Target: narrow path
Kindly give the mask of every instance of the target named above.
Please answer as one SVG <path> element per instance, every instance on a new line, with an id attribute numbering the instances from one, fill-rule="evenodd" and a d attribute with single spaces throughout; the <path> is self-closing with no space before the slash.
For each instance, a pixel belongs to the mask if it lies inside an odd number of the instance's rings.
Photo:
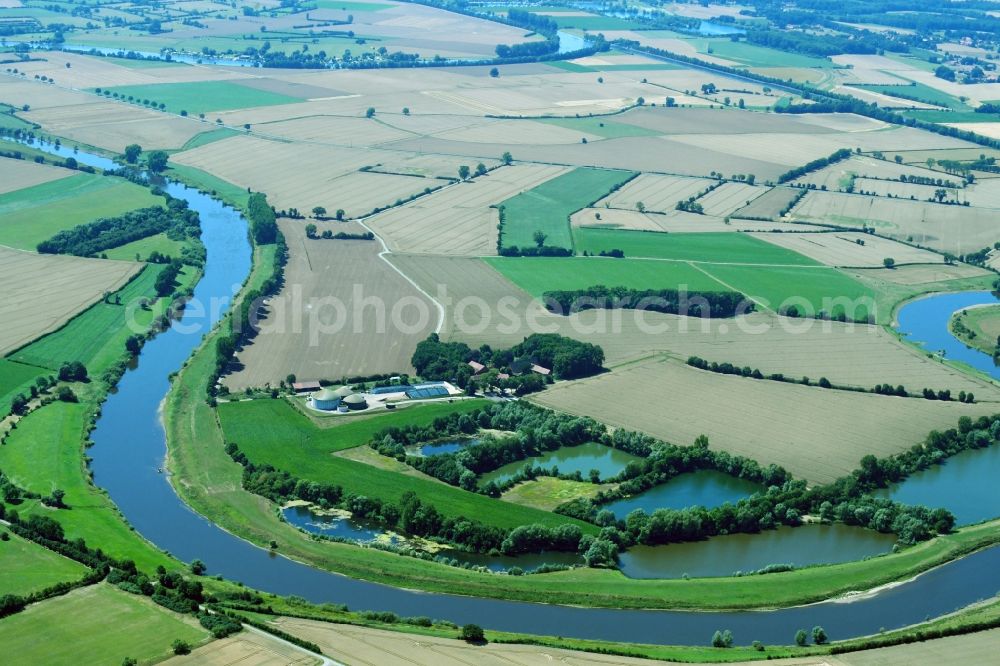
<path id="1" fill-rule="evenodd" d="M 741 290 L 718 278 L 694 263 L 695 262 L 689 262 L 692 268 L 700 272 L 724 286 L 731 291 L 737 293 L 743 293 Z M 745 294 L 749 299 L 767 311 L 774 312 L 771 308 L 752 296 Z"/>

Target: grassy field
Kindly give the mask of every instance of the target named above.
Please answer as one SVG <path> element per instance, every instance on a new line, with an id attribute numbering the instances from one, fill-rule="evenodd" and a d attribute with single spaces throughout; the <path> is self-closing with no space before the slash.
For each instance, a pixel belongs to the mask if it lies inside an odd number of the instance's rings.
<path id="1" fill-rule="evenodd" d="M 579 498 L 591 498 L 602 490 L 607 490 L 609 486 L 605 485 L 561 479 L 554 477 L 543 476 L 536 479 L 518 484 L 502 495 L 503 500 L 509 502 L 547 511 L 551 511 L 560 505 L 568 501 Z"/>
<path id="2" fill-rule="evenodd" d="M 51 374 L 51 371 L 45 368 L 15 362 L 5 359 L 0 359 L 0 415 L 6 415 L 10 409 L 11 400 L 19 393 L 26 392 L 38 376 Z"/>
<path id="3" fill-rule="evenodd" d="M 412 422 L 425 423 L 448 411 L 465 411 L 477 407 L 471 401 L 453 405 L 425 407 L 411 416 L 408 408 L 392 415 L 392 422 L 374 418 L 321 431 L 282 401 L 267 400 L 219 405 L 219 417 L 227 441 L 236 442 L 251 461 L 270 464 L 299 478 L 340 485 L 349 492 L 396 502 L 406 490 L 413 490 L 424 500 L 435 505 L 442 514 L 450 517 L 465 516 L 505 528 L 530 523 L 556 525 L 575 521 L 549 513 L 521 507 L 514 507 L 486 497 L 437 482 L 398 474 L 329 454 L 367 442 L 372 433 L 384 427 Z M 592 527 L 578 522 L 588 532 Z"/>
<path id="4" fill-rule="evenodd" d="M 765 68 L 774 67 L 831 68 L 835 65 L 830 60 L 823 58 L 817 58 L 750 44 L 744 41 L 735 42 L 727 38 L 695 40 L 699 52 L 706 53 L 753 67 Z"/>
<path id="5" fill-rule="evenodd" d="M 199 169 L 193 167 L 171 163 L 169 170 L 171 176 L 192 186 L 208 192 L 216 196 L 228 204 L 238 208 L 243 208 L 246 204 L 249 194 L 247 190 Z"/>
<path id="6" fill-rule="evenodd" d="M 502 240 L 504 246 L 533 247 L 536 243 L 533 236 L 537 230 L 546 234 L 545 245 L 569 248 L 573 246 L 568 218 L 570 214 L 593 203 L 632 176 L 631 172 L 612 170 L 579 168 L 553 179 L 501 203 L 505 208 L 505 221 Z"/>
<path id="7" fill-rule="evenodd" d="M 131 311 L 138 326 L 143 331 L 166 304 L 163 298 L 157 302 L 158 307 L 148 310 L 128 306 L 143 298 L 155 298 L 154 282 L 163 266 L 148 265 L 141 274 L 115 294 L 121 298 L 121 305 L 99 302 L 73 319 L 61 329 L 36 341 L 14 353 L 11 358 L 17 361 L 57 370 L 64 362 L 75 361 L 83 362 L 94 376 L 120 358 L 127 337 L 135 333 L 126 326 Z M 192 267 L 185 267 L 179 278 L 183 286 L 191 283 L 196 273 Z"/>
<path id="8" fill-rule="evenodd" d="M 34 251 L 38 243 L 49 238 L 59 231 L 103 217 L 115 216 L 139 208 L 163 204 L 162 198 L 153 196 L 148 189 L 120 179 L 81 173 L 72 177 L 0 195 L 0 244 Z"/>
<path id="9" fill-rule="evenodd" d="M 196 135 L 189 140 L 182 146 L 181 150 L 188 150 L 239 134 L 237 131 L 229 128 L 219 128 L 202 132 Z"/>
<path id="10" fill-rule="evenodd" d="M 180 257 L 181 249 L 185 246 L 185 242 L 169 239 L 166 234 L 162 233 L 132 242 L 109 250 L 105 253 L 108 259 L 117 260 L 134 260 L 145 261 L 153 251 L 176 258 Z"/>
<path id="11" fill-rule="evenodd" d="M 256 89 L 225 81 L 205 81 L 201 82 L 151 84 L 113 87 L 108 89 L 122 96 L 133 97 L 139 100 L 148 99 L 153 102 L 165 104 L 167 111 L 178 113 L 182 111 L 194 114 L 216 111 L 285 104 L 300 102 L 298 98 Z"/>
<path id="12" fill-rule="evenodd" d="M 608 286 L 621 286 L 639 289 L 655 289 L 676 288 L 680 285 L 687 285 L 688 289 L 707 291 L 727 291 L 726 287 L 705 273 L 684 262 L 655 261 L 638 259 L 575 258 L 489 258 L 484 260 L 506 277 L 531 295 L 540 296 L 546 291 L 579 289 L 601 284 Z"/>
<path id="13" fill-rule="evenodd" d="M 1000 306 L 989 306 L 965 309 L 955 314 L 949 324 L 949 330 L 967 345 L 974 347 L 990 355 L 994 353 L 1000 339 Z M 960 333 L 956 330 L 955 323 L 961 323 L 970 334 L 965 332 Z"/>
<path id="14" fill-rule="evenodd" d="M 0 525 L 0 532 L 9 534 L 10 541 L 0 541 L 0 597 L 6 594 L 26 595 L 43 589 L 60 582 L 71 582 L 81 579 L 88 569 L 82 565 L 12 533 Z"/>
<path id="15" fill-rule="evenodd" d="M 660 133 L 650 129 L 597 117 L 598 118 L 556 118 L 540 119 L 542 122 L 578 131 L 584 134 L 590 134 L 610 139 L 614 138 L 652 136 L 659 136 Z"/>
<path id="16" fill-rule="evenodd" d="M 858 88 L 891 96 L 906 95 L 900 99 L 911 98 L 945 107 L 957 111 L 966 111 L 970 109 L 959 98 L 921 83 L 915 83 L 911 85 L 885 85 L 875 84 L 857 85 Z M 982 120 L 986 120 L 985 116 Z"/>
<path id="17" fill-rule="evenodd" d="M 712 263 L 768 264 L 783 265 L 816 265 L 816 262 L 796 252 L 784 249 L 744 234 L 732 233 L 677 233 L 669 234 L 608 229 L 578 228 L 573 231 L 578 251 L 588 251 L 593 254 L 617 248 L 622 250 L 627 257 L 645 257 Z"/>
<path id="18" fill-rule="evenodd" d="M 15 507 L 22 516 L 37 513 L 55 517 L 63 526 L 69 539 L 83 538 L 90 544 L 115 557 L 134 559 L 141 570 L 151 571 L 158 565 L 171 566 L 171 560 L 139 537 L 125 524 L 110 499 L 91 484 L 82 460 L 86 424 L 89 411 L 94 407 L 86 402 L 78 403 L 55 402 L 27 415 L 7 437 L 5 446 L 0 447 L 0 467 L 18 486 L 47 496 L 56 487 L 66 492 L 65 502 L 71 508 L 55 512 L 42 506 L 38 500 L 28 500 Z"/>
<path id="19" fill-rule="evenodd" d="M 0 621 L 0 641 L 4 646 L 4 652 L 23 664 L 71 664 L 85 662 L 97 664 L 120 664 L 127 657 L 137 658 L 140 663 L 149 663 L 172 655 L 171 644 L 177 638 L 194 645 L 209 639 L 209 633 L 197 624 L 193 617 L 184 618 L 155 604 L 144 597 L 128 594 L 105 584 L 98 584 L 28 607 L 25 611 Z"/>

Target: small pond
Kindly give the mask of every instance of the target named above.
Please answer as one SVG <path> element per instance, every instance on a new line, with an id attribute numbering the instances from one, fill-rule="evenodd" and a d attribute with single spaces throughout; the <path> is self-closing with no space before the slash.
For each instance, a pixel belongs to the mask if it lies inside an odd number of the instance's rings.
<path id="1" fill-rule="evenodd" d="M 641 509 L 650 514 L 659 508 L 680 509 L 694 506 L 715 507 L 727 502 L 735 504 L 739 500 L 764 489 L 759 485 L 749 481 L 713 470 L 701 470 L 694 472 L 682 474 L 662 484 L 654 487 L 640 494 L 613 502 L 602 507 L 610 510 L 620 519 L 624 519 L 632 510 Z"/>
<path id="2" fill-rule="evenodd" d="M 702 541 L 655 546 L 635 546 L 620 555 L 620 569 L 629 578 L 677 578 L 687 574 L 692 577 L 730 576 L 737 571 L 755 571 L 773 564 L 790 564 L 800 567 L 809 565 L 845 562 L 889 552 L 895 542 L 895 536 L 841 524 L 826 525 L 810 524 L 795 528 L 784 527 L 755 534 L 738 534 L 716 537 Z"/>
<path id="3" fill-rule="evenodd" d="M 994 445 L 986 448 L 964 451 L 946 460 L 943 465 L 937 465 L 913 474 L 902 482 L 889 488 L 878 491 L 876 495 L 911 505 L 923 505 L 933 508 L 945 507 L 954 514 L 958 525 L 967 525 L 1000 516 L 1000 485 L 997 481 L 1000 476 L 1000 445 Z"/>
<path id="4" fill-rule="evenodd" d="M 454 439 L 422 444 L 406 448 L 406 454 L 427 457 L 457 452 L 463 448 L 477 444 L 481 441 L 479 438 L 468 438 L 466 439 Z"/>
<path id="5" fill-rule="evenodd" d="M 556 466 L 561 474 L 572 474 L 578 471 L 587 479 L 591 469 L 598 469 L 603 480 L 618 474 L 630 462 L 641 459 L 636 456 L 595 442 L 589 442 L 576 446 L 568 446 L 546 452 L 541 455 L 510 463 L 490 472 L 484 473 L 480 478 L 480 486 L 493 481 L 501 483 L 511 478 L 527 465 L 549 469 Z"/>

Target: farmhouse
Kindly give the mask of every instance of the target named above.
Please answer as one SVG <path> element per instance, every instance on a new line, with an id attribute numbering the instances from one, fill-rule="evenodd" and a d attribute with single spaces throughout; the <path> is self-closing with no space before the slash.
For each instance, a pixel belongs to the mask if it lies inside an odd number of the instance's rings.
<path id="1" fill-rule="evenodd" d="M 469 361 L 468 365 L 472 370 L 474 375 L 477 375 L 483 372 L 486 368 L 486 366 L 482 364 L 475 361 Z"/>

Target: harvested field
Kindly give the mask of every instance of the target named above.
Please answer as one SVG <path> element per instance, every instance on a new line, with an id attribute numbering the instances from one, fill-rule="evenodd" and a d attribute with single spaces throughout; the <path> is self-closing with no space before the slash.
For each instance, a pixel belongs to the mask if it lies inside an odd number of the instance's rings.
<path id="1" fill-rule="evenodd" d="M 810 185 L 820 188 L 825 187 L 829 190 L 839 190 L 850 184 L 852 176 L 865 177 L 886 180 L 899 180 L 900 176 L 914 176 L 925 178 L 955 180 L 953 176 L 921 167 L 907 164 L 898 164 L 893 161 L 877 159 L 873 157 L 855 155 L 850 158 L 805 175 L 793 181 L 795 184 Z"/>
<path id="2" fill-rule="evenodd" d="M 291 255 L 285 270 L 286 281 L 282 292 L 267 304 L 268 315 L 253 342 L 238 353 L 238 367 L 223 380 L 231 389 L 276 384 L 291 372 L 300 377 L 325 378 L 393 372 L 411 372 L 410 359 L 417 343 L 435 329 L 439 315 L 434 305 L 379 256 L 380 244 L 372 241 L 308 240 L 302 223 L 282 220 L 278 223 L 288 242 Z"/>
<path id="3" fill-rule="evenodd" d="M 306 212 L 318 205 L 330 211 L 344 209 L 349 217 L 365 215 L 376 207 L 391 205 L 397 200 L 441 184 L 440 180 L 374 173 L 359 173 L 360 168 L 382 164 L 381 170 L 405 173 L 411 156 L 394 153 L 374 153 L 368 150 L 313 146 L 306 151 L 300 145 L 270 141 L 248 136 L 238 136 L 208 144 L 176 155 L 172 161 L 211 173 L 238 186 L 266 192 L 270 203 L 280 210 L 294 207 Z M 412 170 L 423 171 L 438 163 L 414 157 Z M 456 159 L 450 173 L 457 175 L 457 165 L 461 162 Z"/>
<path id="4" fill-rule="evenodd" d="M 880 234 L 911 241 L 939 250 L 959 255 L 989 246 L 1000 239 L 1000 230 L 996 225 L 996 212 L 968 207 L 830 192 L 810 191 L 789 215 L 794 219 L 810 222 L 824 222 L 847 226 L 874 226 Z"/>
<path id="5" fill-rule="evenodd" d="M 856 232 L 831 232 L 827 233 L 808 233 L 754 234 L 757 238 L 800 253 L 826 265 L 838 267 L 861 267 L 882 268 L 884 258 L 890 257 L 894 259 L 897 265 L 914 263 L 919 264 L 944 264 L 944 257 L 939 254 L 873 235 Z"/>
<path id="6" fill-rule="evenodd" d="M 1000 628 L 974 633 L 923 641 L 918 643 L 861 651 L 837 656 L 837 660 L 848 666 L 910 666 L 916 664 L 985 664 L 994 660 L 1000 647 Z"/>
<path id="7" fill-rule="evenodd" d="M 749 204 L 755 199 L 768 191 L 767 187 L 756 186 L 733 182 L 726 182 L 697 200 L 702 206 L 705 214 L 720 217 L 726 217 L 736 210 Z"/>
<path id="8" fill-rule="evenodd" d="M 991 271 L 981 268 L 964 264 L 947 265 L 943 264 L 902 266 L 892 269 L 879 268 L 875 269 L 858 269 L 846 271 L 856 277 L 880 280 L 894 284 L 912 286 L 947 283 L 951 281 L 987 278 L 994 275 Z M 974 287 L 970 286 L 956 285 L 955 289 L 970 288 L 985 288 L 987 283 L 982 283 Z"/>
<path id="9" fill-rule="evenodd" d="M 133 262 L 123 262 L 52 255 L 39 255 L 0 246 L 0 285 L 7 297 L 0 301 L 0 320 L 5 321 L 0 337 L 0 354 L 5 354 L 59 327 L 83 309 L 100 299 L 104 291 L 115 291 L 128 281 L 143 266 Z"/>
<path id="10" fill-rule="evenodd" d="M 473 645 L 457 640 L 423 635 L 416 641 L 413 636 L 398 632 L 288 617 L 266 618 L 273 626 L 298 637 L 317 643 L 326 655 L 342 663 L 355 664 L 377 664 L 381 666 L 411 666 L 415 664 L 447 664 L 451 666 L 465 666 L 474 664 L 488 666 L 548 666 L 553 663 L 568 664 L 575 666 L 651 666 L 660 662 L 628 657 L 612 656 L 547 647 L 496 643 Z"/>
<path id="11" fill-rule="evenodd" d="M 437 134 L 438 138 L 475 143 L 495 143 L 504 140 L 513 146 L 522 145 L 572 144 L 579 143 L 585 138 L 588 142 L 600 140 L 602 135 L 585 130 L 572 129 L 547 122 L 539 122 L 532 120 L 507 120 L 453 130 Z"/>
<path id="12" fill-rule="evenodd" d="M 856 393 L 729 376 L 697 370 L 676 361 L 649 359 L 593 378 L 559 383 L 530 399 L 534 402 L 559 410 L 592 417 L 617 427 L 636 429 L 677 444 L 690 445 L 701 434 L 707 435 L 712 447 L 752 458 L 763 464 L 777 464 L 812 483 L 829 483 L 857 468 L 861 458 L 869 453 L 880 457 L 903 451 L 922 441 L 931 430 L 954 427 L 961 416 L 991 415 L 997 406 L 990 404 L 969 405 Z M 649 399 L 670 406 L 666 409 L 649 409 Z"/>
<path id="13" fill-rule="evenodd" d="M 252 632 L 245 630 L 240 633 L 224 639 L 216 640 L 194 650 L 190 655 L 174 656 L 160 663 L 170 666 L 318 666 L 324 663 L 320 657 L 312 655 L 282 640 L 263 632 Z"/>
<path id="14" fill-rule="evenodd" d="M 429 254 L 464 255 L 487 255 L 496 254 L 498 213 L 492 206 L 567 172 L 563 167 L 534 165 L 516 165 L 502 167 L 470 181 L 454 185 L 442 191 L 372 217 L 367 224 L 384 239 L 392 251 Z"/>
<path id="15" fill-rule="evenodd" d="M 377 145 L 409 137 L 410 133 L 365 118 L 328 116 L 315 116 L 258 124 L 254 126 L 254 132 L 261 134 L 299 141 L 339 144 Z"/>
<path id="16" fill-rule="evenodd" d="M 799 193 L 794 189 L 782 187 L 774 187 L 753 200 L 748 204 L 732 212 L 732 216 L 738 218 L 765 218 L 774 219 L 779 217 Z"/>
<path id="17" fill-rule="evenodd" d="M 17 159 L 0 158 L 0 194 L 3 194 L 60 179 L 68 176 L 75 175 L 74 171 Z"/>
<path id="18" fill-rule="evenodd" d="M 800 116 L 754 113 L 731 108 L 699 109 L 659 106 L 655 108 L 646 106 L 630 110 L 616 117 L 618 121 L 666 135 L 730 134 L 736 135 L 748 132 L 756 134 L 785 134 L 794 133 L 808 135 L 834 134 L 859 127 L 868 128 L 868 119 L 858 116 L 843 114 L 815 114 L 819 117 L 811 122 L 812 114 L 804 114 Z M 734 85 L 744 88 L 754 86 L 742 81 L 738 83 L 734 81 Z M 841 120 L 841 116 L 850 120 Z"/>
<path id="19" fill-rule="evenodd" d="M 680 233 L 702 232 L 779 231 L 797 232 L 824 229 L 815 225 L 774 222 L 733 218 L 727 225 L 723 218 L 678 211 L 671 211 L 665 214 L 648 212 L 642 213 L 634 210 L 595 208 L 585 208 L 571 216 L 572 227 L 587 228 L 603 228 L 642 231 L 658 231 Z M 752 205 L 767 195 L 756 200 Z"/>
<path id="20" fill-rule="evenodd" d="M 928 185 L 862 178 L 855 178 L 854 183 L 854 191 L 859 193 L 872 195 L 921 201 L 936 200 L 936 192 L 940 189 L 944 189 L 946 193 L 944 202 L 959 202 L 963 197 L 963 190 L 949 188 L 939 188 L 933 185 Z"/>
<path id="21" fill-rule="evenodd" d="M 195 120 L 161 113 L 137 106 L 114 102 L 105 102 L 94 98 L 85 105 L 62 106 L 46 109 L 34 109 L 25 115 L 29 120 L 41 124 L 48 130 L 69 139 L 115 152 L 122 152 L 125 146 L 132 143 L 138 143 L 148 149 L 178 149 L 193 137 L 214 127 Z"/>
<path id="22" fill-rule="evenodd" d="M 973 391 L 980 400 L 1000 400 L 1000 392 L 987 382 L 965 375 L 897 341 L 895 337 L 878 327 L 780 318 L 760 312 L 738 320 L 693 320 L 672 315 L 626 311 L 588 311 L 565 317 L 546 313 L 541 303 L 482 261 L 476 259 L 394 255 L 392 262 L 446 306 L 447 315 L 442 337 L 465 341 L 474 347 L 484 344 L 507 348 L 535 332 L 556 332 L 602 346 L 610 367 L 655 352 L 668 352 L 684 359 L 694 354 L 709 360 L 756 367 L 766 374 L 781 373 L 791 377 L 827 377 L 832 383 L 869 388 L 884 382 L 910 387 Z M 901 267 L 890 273 L 897 274 L 928 267 Z"/>
<path id="23" fill-rule="evenodd" d="M 674 210 L 678 202 L 699 195 L 715 181 L 705 178 L 696 178 L 643 173 L 609 196 L 597 202 L 596 206 L 607 206 L 635 210 L 641 201 L 646 211 L 666 213 Z"/>

